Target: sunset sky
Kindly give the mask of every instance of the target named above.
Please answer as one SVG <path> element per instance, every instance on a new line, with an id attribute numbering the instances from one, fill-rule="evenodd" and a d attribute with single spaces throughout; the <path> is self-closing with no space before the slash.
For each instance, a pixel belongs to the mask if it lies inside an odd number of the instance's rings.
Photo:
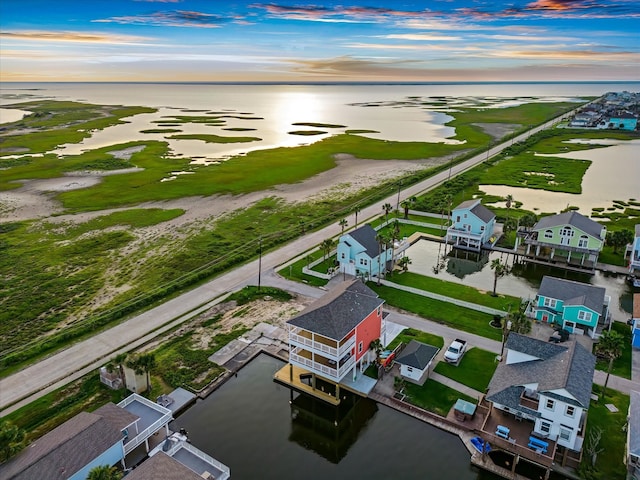
<path id="1" fill-rule="evenodd" d="M 301 1 L 266 3 L 225 0 L 92 0 L 83 1 L 5 0 L 0 3 L 0 80 L 5 81 L 202 81 L 309 82 L 326 81 L 400 82 L 461 81 L 569 81 L 640 80 L 640 2 L 636 0 L 544 0 L 504 2 L 438 0 L 417 2 L 371 0 L 367 2 L 307 2 Z"/>

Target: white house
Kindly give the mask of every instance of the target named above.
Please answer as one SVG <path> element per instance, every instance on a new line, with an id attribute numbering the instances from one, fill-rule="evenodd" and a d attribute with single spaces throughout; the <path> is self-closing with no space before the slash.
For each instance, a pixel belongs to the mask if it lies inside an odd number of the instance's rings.
<path id="1" fill-rule="evenodd" d="M 401 376 L 416 384 L 423 385 L 427 378 L 432 367 L 434 358 L 438 353 L 440 349 L 436 347 L 419 342 L 415 340 L 411 340 L 394 361 L 399 364 Z"/>
<path id="2" fill-rule="evenodd" d="M 584 429 L 590 398 L 596 358 L 576 341 L 557 344 L 543 341 L 517 334 L 511 333 L 505 345 L 507 350 L 505 360 L 499 364 L 489 385 L 486 400 L 492 402 L 494 408 L 510 414 L 515 420 L 528 421 L 531 426 L 531 435 L 549 440 L 559 447 L 563 447 L 574 451 L 581 451 L 584 438 Z"/>

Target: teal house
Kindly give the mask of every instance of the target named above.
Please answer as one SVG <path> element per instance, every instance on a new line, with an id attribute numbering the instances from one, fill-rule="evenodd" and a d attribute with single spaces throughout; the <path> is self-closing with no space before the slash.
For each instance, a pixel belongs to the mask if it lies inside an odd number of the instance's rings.
<path id="1" fill-rule="evenodd" d="M 632 243 L 627 246 L 626 254 L 629 258 L 629 273 L 633 275 L 637 274 L 640 270 L 640 224 L 636 224 L 635 227 L 634 239 Z"/>
<path id="2" fill-rule="evenodd" d="M 538 321 L 557 325 L 575 334 L 586 334 L 595 339 L 598 335 L 598 328 L 608 323 L 609 319 L 608 307 L 610 300 L 604 288 L 574 281 L 561 279 L 549 276 L 544 276 L 537 295 L 530 309 L 530 314 Z"/>
<path id="3" fill-rule="evenodd" d="M 531 229 L 521 229 L 518 233 L 518 237 L 522 239 L 524 249 L 521 253 L 527 258 L 554 263 L 565 263 L 569 265 L 594 269 L 606 238 L 606 227 L 575 211 L 570 211 L 559 214 L 543 217 Z"/>
<path id="4" fill-rule="evenodd" d="M 344 234 L 340 237 L 337 249 L 337 260 L 339 264 L 340 272 L 349 275 L 363 277 L 369 279 L 378 276 L 379 272 L 385 272 L 390 266 L 387 262 L 391 262 L 393 250 L 390 245 L 381 245 L 378 241 L 377 232 L 368 223 L 350 232 Z"/>
<path id="5" fill-rule="evenodd" d="M 473 199 L 461 203 L 453 209 L 451 216 L 451 226 L 447 229 L 446 240 L 447 243 L 452 243 L 454 247 L 469 250 L 480 251 L 484 245 L 491 243 L 494 232 L 495 222 L 495 214 L 490 210 L 481 204 L 479 199 Z"/>
<path id="6" fill-rule="evenodd" d="M 616 116 L 611 116 L 608 121 L 607 126 L 610 129 L 615 129 L 632 131 L 637 129 L 637 124 L 638 120 L 637 117 L 630 113 L 623 113 Z"/>

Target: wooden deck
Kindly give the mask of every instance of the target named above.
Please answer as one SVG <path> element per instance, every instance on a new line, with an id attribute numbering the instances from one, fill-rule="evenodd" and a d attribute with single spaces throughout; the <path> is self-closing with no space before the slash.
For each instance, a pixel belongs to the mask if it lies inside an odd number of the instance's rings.
<path id="1" fill-rule="evenodd" d="M 323 385 L 318 385 L 319 388 L 314 388 L 304 380 L 306 376 L 311 375 L 310 372 L 299 367 L 287 364 L 274 374 L 274 380 L 295 390 L 301 392 L 308 394 L 333 405 L 340 405 L 340 398 L 335 396 L 335 388 L 340 387 L 333 383 L 333 390 L 325 389 Z M 323 379 L 321 384 L 331 383 Z"/>

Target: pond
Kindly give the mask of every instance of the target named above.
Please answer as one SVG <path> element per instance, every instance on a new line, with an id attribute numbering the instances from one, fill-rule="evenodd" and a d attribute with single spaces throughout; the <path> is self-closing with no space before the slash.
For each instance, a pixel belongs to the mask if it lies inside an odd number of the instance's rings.
<path id="1" fill-rule="evenodd" d="M 434 278 L 462 284 L 483 290 L 492 291 L 494 276 L 489 264 L 495 258 L 501 258 L 503 262 L 513 266 L 512 274 L 498 280 L 497 289 L 498 293 L 516 296 L 526 299 L 534 299 L 542 280 L 545 275 L 592 284 L 606 289 L 606 294 L 611 297 L 610 309 L 613 320 L 624 321 L 629 318 L 632 310 L 632 290 L 624 275 L 607 274 L 599 271 L 592 274 L 573 272 L 560 268 L 529 263 L 512 264 L 515 256 L 497 252 L 479 254 L 458 250 L 452 250 L 444 244 L 427 240 L 420 240 L 406 250 L 406 254 L 411 260 L 409 271 Z M 445 248 L 449 254 L 445 256 Z"/>
<path id="2" fill-rule="evenodd" d="M 173 429 L 185 428 L 193 444 L 230 467 L 232 479 L 279 479 L 302 478 L 309 480 L 368 478 L 433 479 L 448 478 L 460 480 L 498 480 L 497 476 L 472 468 L 469 454 L 459 438 L 368 399 L 356 397 L 350 399 L 340 408 L 331 407 L 324 402 L 300 395 L 273 381 L 273 374 L 283 366 L 283 362 L 266 355 L 260 355 L 206 399 L 198 402 L 175 420 Z"/>
<path id="3" fill-rule="evenodd" d="M 640 189 L 638 181 L 640 177 L 640 139 L 629 141 L 601 141 L 606 147 L 576 151 L 560 154 L 554 154 L 552 157 L 588 160 L 592 162 L 582 179 L 582 194 L 573 194 L 499 185 L 479 185 L 480 190 L 489 195 L 504 196 L 511 194 L 516 202 L 521 202 L 523 209 L 539 212 L 559 212 L 569 206 L 577 206 L 583 215 L 589 216 L 593 208 L 608 208 L 612 206 L 612 200 L 628 201 L 630 199 L 640 200 Z"/>

